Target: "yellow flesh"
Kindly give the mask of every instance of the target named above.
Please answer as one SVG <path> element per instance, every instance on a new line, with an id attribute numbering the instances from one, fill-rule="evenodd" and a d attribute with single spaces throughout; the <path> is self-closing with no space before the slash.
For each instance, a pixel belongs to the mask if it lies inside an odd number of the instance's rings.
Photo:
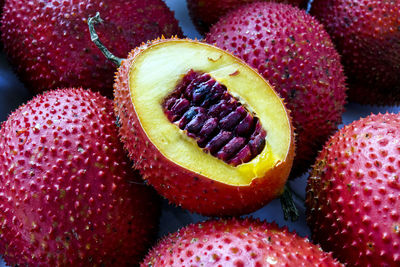
<path id="1" fill-rule="evenodd" d="M 240 60 L 225 52 L 212 46 L 198 42 L 183 40 L 166 41 L 151 46 L 138 55 L 131 66 L 129 83 L 132 101 L 142 127 L 151 141 L 165 157 L 182 167 L 220 182 L 232 185 L 248 186 L 254 178 L 265 176 L 266 172 L 281 161 L 286 159 L 291 141 L 291 131 L 288 116 L 281 100 L 264 79 Z M 190 69 L 196 71 L 209 73 L 216 80 L 227 87 L 229 92 L 258 117 L 267 133 L 265 148 L 259 155 L 249 162 L 234 167 L 215 157 L 206 153 L 199 147 L 194 139 L 187 136 L 186 133 L 170 122 L 164 113 L 162 107 L 163 100 L 174 90 L 183 77 Z M 229 75 L 238 71 L 238 75 Z"/>

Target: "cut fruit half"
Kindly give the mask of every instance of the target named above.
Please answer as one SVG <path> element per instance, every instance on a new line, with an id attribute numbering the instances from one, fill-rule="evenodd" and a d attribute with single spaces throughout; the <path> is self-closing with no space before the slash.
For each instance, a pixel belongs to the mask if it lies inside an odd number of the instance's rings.
<path id="1" fill-rule="evenodd" d="M 282 193 L 293 161 L 294 147 L 293 130 L 288 112 L 279 96 L 259 74 L 245 63 L 227 52 L 210 45 L 191 40 L 169 39 L 160 39 L 143 45 L 131 52 L 127 60 L 123 61 L 116 78 L 115 89 L 116 111 L 121 123 L 120 133 L 127 149 L 144 178 L 157 189 L 159 193 L 174 203 L 187 209 L 206 215 L 234 215 L 247 213 L 256 210 Z"/>

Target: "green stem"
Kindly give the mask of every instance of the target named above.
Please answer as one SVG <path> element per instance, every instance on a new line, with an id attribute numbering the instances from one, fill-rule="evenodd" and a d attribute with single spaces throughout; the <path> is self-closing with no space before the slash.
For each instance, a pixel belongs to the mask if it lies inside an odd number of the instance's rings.
<path id="1" fill-rule="evenodd" d="M 294 203 L 292 195 L 292 191 L 288 183 L 285 187 L 284 192 L 280 198 L 280 200 L 282 207 L 285 221 L 286 220 L 290 218 L 292 222 L 297 221 L 299 217 L 298 209 L 297 208 Z"/>
<path id="2" fill-rule="evenodd" d="M 120 66 L 122 61 L 122 59 L 117 57 L 114 55 L 102 44 L 94 27 L 95 25 L 103 22 L 104 21 L 100 18 L 100 14 L 98 11 L 94 17 L 89 17 L 88 22 L 89 30 L 91 38 L 91 40 L 101 51 L 107 59 L 108 59 L 118 66 Z"/>

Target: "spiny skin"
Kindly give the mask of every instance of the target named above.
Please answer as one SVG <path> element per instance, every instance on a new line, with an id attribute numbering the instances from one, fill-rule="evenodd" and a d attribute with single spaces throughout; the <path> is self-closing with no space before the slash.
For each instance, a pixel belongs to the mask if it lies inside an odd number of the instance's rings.
<path id="1" fill-rule="evenodd" d="M 137 264 L 150 245 L 157 230 L 159 211 L 158 199 L 151 189 L 142 184 L 140 178 L 131 168 L 118 137 L 112 102 L 99 94 L 80 89 L 64 89 L 40 95 L 18 109 L 2 125 L 0 133 L 0 253 L 9 266 L 26 266 L 85 266 Z"/>
<path id="2" fill-rule="evenodd" d="M 250 186 L 234 186 L 215 181 L 204 176 L 183 168 L 162 155 L 153 143 L 149 142 L 147 136 L 140 123 L 130 97 L 129 80 L 129 73 L 131 65 L 137 55 L 151 45 L 160 42 L 168 41 L 168 39 L 158 39 L 135 48 L 122 63 L 116 75 L 116 81 L 114 85 L 115 111 L 121 124 L 120 131 L 121 140 L 129 154 L 130 158 L 134 160 L 135 166 L 141 173 L 144 179 L 155 188 L 158 192 L 172 203 L 192 211 L 205 215 L 213 216 L 240 215 L 252 212 L 260 208 L 275 198 L 281 195 L 286 181 L 285 179 L 277 179 L 277 177 L 285 177 L 289 174 L 291 165 L 285 164 L 280 164 L 269 172 L 267 176 L 261 179 L 254 179 Z M 291 145 L 285 162 L 292 162 L 294 153 L 294 145 Z M 193 40 L 185 40 L 190 42 Z"/>
<path id="3" fill-rule="evenodd" d="M 2 22 L 2 33 L 5 51 L 11 64 L 15 67 L 19 76 L 26 86 L 36 93 L 50 89 L 79 86 L 101 92 L 104 96 L 112 96 L 113 75 L 115 71 L 115 66 L 103 56 L 100 50 L 91 42 L 87 24 L 87 19 L 98 11 L 107 23 L 96 27 L 100 39 L 117 56 L 124 57 L 134 47 L 145 41 L 153 39 L 162 35 L 167 36 L 177 35 L 181 36 L 182 32 L 173 14 L 162 0 L 131 1 L 113 0 L 96 1 L 92 0 L 77 1 L 63 0 L 52 0 L 48 1 L 40 0 L 25 1 L 19 0 L 10 0 L 5 4 Z"/>
<path id="4" fill-rule="evenodd" d="M 400 0 L 315 0 L 312 5 L 311 13 L 317 17 L 325 26 L 342 57 L 342 62 L 349 80 L 349 100 L 364 104 L 395 105 L 400 104 Z"/>
<path id="5" fill-rule="evenodd" d="M 400 173 L 399 146 L 398 141 L 400 137 L 400 116 L 396 114 L 371 115 L 354 122 L 337 132 L 327 143 L 317 159 L 308 181 L 306 202 L 307 210 L 307 220 L 312 230 L 312 239 L 320 244 L 325 251 L 332 251 L 337 258 L 350 266 L 400 266 Z"/>
<path id="6" fill-rule="evenodd" d="M 293 178 L 302 173 L 308 168 L 328 136 L 334 132 L 340 124 L 346 97 L 346 91 L 345 78 L 339 57 L 328 35 L 321 24 L 303 11 L 289 5 L 272 3 L 254 3 L 242 7 L 228 14 L 212 27 L 205 40 L 210 43 L 232 52 L 243 59 L 250 65 L 257 69 L 275 88 L 275 89 L 285 100 L 293 118 L 293 124 L 297 132 L 296 145 L 296 155 L 291 176 Z"/>
<path id="7" fill-rule="evenodd" d="M 149 266 L 157 267 L 164 266 L 260 266 L 343 266 L 326 253 L 317 246 L 312 244 L 308 240 L 288 231 L 287 228 L 280 228 L 275 224 L 270 224 L 252 219 L 236 219 L 211 220 L 187 226 L 163 238 L 148 254 L 141 265 L 142 267 Z"/>
<path id="8" fill-rule="evenodd" d="M 240 6 L 250 3 L 262 1 L 262 0 L 187 0 L 189 14 L 192 20 L 198 31 L 202 34 L 208 33 L 210 27 L 218 21 L 222 17 L 228 12 L 237 8 Z M 300 0 L 263 0 L 263 1 L 274 2 L 287 3 L 296 6 L 304 7 L 308 1 Z"/>

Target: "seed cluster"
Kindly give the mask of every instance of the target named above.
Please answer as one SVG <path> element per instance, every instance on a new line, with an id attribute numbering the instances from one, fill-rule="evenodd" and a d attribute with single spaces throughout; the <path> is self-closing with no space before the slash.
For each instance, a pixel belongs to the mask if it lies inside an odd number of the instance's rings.
<path id="1" fill-rule="evenodd" d="M 198 146 L 207 152 L 229 164 L 236 166 L 242 163 L 248 162 L 258 155 L 265 148 L 265 143 L 266 131 L 263 129 L 259 119 L 252 114 L 234 97 L 230 94 L 225 86 L 219 83 L 207 73 L 200 73 L 190 70 L 183 78 L 181 82 L 173 92 L 164 100 L 163 105 L 164 112 L 170 121 L 186 132 L 189 137 L 196 139 Z"/>

